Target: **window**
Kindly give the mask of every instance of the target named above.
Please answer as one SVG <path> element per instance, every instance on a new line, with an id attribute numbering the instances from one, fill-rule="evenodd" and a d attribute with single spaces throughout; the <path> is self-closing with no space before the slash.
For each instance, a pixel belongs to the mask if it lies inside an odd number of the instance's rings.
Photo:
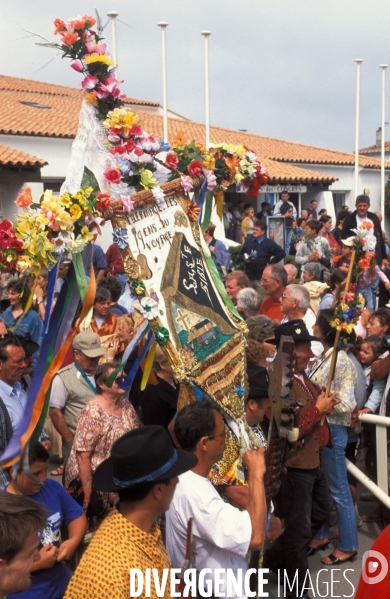
<path id="1" fill-rule="evenodd" d="M 338 213 L 346 203 L 346 193 L 344 192 L 332 192 L 336 217 Z"/>

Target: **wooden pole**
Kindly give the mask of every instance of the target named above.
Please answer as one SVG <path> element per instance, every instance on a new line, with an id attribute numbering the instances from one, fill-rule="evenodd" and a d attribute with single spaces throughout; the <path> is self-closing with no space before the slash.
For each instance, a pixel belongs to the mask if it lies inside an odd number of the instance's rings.
<path id="1" fill-rule="evenodd" d="M 340 341 L 341 330 L 337 330 L 336 333 L 330 365 L 327 385 L 326 387 L 325 396 L 329 398 L 331 384 L 333 380 L 337 359 L 338 349 L 339 339 Z M 353 269 L 356 254 L 356 250 L 353 248 L 347 277 L 345 285 L 345 299 L 350 287 Z M 325 421 L 325 415 L 323 415 L 321 419 L 321 426 Z"/>

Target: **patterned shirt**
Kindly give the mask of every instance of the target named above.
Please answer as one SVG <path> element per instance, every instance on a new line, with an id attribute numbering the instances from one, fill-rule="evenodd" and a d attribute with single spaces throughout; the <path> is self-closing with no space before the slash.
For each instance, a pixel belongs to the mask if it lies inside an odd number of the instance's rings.
<path id="1" fill-rule="evenodd" d="M 330 391 L 336 394 L 336 398 L 341 401 L 335 407 L 331 413 L 327 415 L 327 421 L 333 424 L 350 427 L 351 421 L 351 414 L 356 405 L 354 389 L 357 378 L 357 373 L 354 365 L 348 356 L 344 351 L 339 351 L 337 357 L 334 378 L 331 384 Z M 326 387 L 328 381 L 331 356 L 334 348 L 330 348 L 326 353 L 324 358 L 316 360 L 310 373 L 308 378 L 321 387 Z"/>
<path id="2" fill-rule="evenodd" d="M 92 473 L 94 473 L 97 467 L 106 459 L 110 457 L 112 447 L 115 442 L 126 433 L 141 426 L 139 418 L 132 405 L 127 398 L 121 399 L 122 411 L 121 416 L 110 414 L 103 409 L 96 401 L 90 400 L 80 414 L 72 447 L 66 467 L 65 480 L 65 487 L 68 488 L 71 482 L 79 476 L 79 466 L 77 458 L 77 452 L 91 452 L 91 465 Z"/>
<path id="3" fill-rule="evenodd" d="M 164 569 L 171 568 L 171 564 L 161 538 L 161 533 L 156 523 L 153 526 L 151 534 L 144 532 L 131 523 L 115 509 L 105 520 L 94 536 L 67 588 L 64 599 L 130 599 L 130 569 L 137 568 L 144 573 L 147 568 L 157 568 L 160 584 L 162 579 Z M 157 597 L 152 574 L 150 589 L 150 598 L 157 599 Z M 168 576 L 164 599 L 170 599 L 170 581 Z M 143 591 L 139 599 L 145 599 L 146 595 Z"/>

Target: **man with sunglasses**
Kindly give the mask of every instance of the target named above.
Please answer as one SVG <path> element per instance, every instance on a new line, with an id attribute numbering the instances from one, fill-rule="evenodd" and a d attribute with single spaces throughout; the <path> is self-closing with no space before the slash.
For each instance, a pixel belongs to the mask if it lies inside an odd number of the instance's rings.
<path id="1" fill-rule="evenodd" d="M 225 569 L 225 574 L 221 576 L 222 583 L 219 590 L 227 596 L 236 598 L 235 594 L 226 595 L 226 569 L 231 569 L 237 578 L 238 571 L 242 570 L 243 578 L 248 568 L 247 555 L 248 550 L 259 550 L 264 543 L 266 520 L 266 506 L 263 479 L 265 471 L 264 447 L 248 451 L 241 456 L 248 470 L 249 480 L 249 501 L 245 510 L 241 511 L 223 500 L 208 478 L 211 467 L 222 458 L 225 447 L 227 430 L 220 413 L 207 402 L 196 402 L 185 407 L 177 416 L 175 426 L 175 435 L 181 448 L 192 453 L 199 459 L 194 468 L 179 477 L 179 484 L 167 514 L 167 549 L 174 568 L 182 567 L 185 558 L 186 546 L 186 531 L 189 518 L 193 518 L 192 529 L 196 552 L 196 566 L 199 571 L 209 567 L 213 572 L 204 578 L 214 580 L 214 571 L 220 568 Z"/>

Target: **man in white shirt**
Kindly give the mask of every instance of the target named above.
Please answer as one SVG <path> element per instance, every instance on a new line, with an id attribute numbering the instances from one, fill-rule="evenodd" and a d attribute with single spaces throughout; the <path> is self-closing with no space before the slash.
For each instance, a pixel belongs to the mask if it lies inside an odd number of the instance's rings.
<path id="1" fill-rule="evenodd" d="M 22 419 L 27 402 L 27 395 L 23 389 L 20 381 L 26 367 L 25 358 L 25 354 L 21 342 L 16 338 L 11 336 L 0 341 L 0 396 L 3 401 L 6 408 L 14 431 L 16 430 L 17 426 Z"/>
<path id="2" fill-rule="evenodd" d="M 266 520 L 266 505 L 263 479 L 265 471 L 264 447 L 248 451 L 242 457 L 248 471 L 249 502 L 246 509 L 242 511 L 224 502 L 208 478 L 211 467 L 222 458 L 225 446 L 227 428 L 219 412 L 207 402 L 198 402 L 187 406 L 177 415 L 175 426 L 175 434 L 182 449 L 192 452 L 198 459 L 197 466 L 180 476 L 174 497 L 167 514 L 167 549 L 174 568 L 182 567 L 185 559 L 187 525 L 189 518 L 193 518 L 192 529 L 196 547 L 196 567 L 198 571 L 208 567 L 212 572 L 205 575 L 205 580 L 214 580 L 214 570 L 219 569 L 231 569 L 236 578 L 241 574 L 243 582 L 248 567 L 247 550 L 259 550 L 264 543 Z M 221 592 L 226 593 L 229 588 L 225 572 L 222 576 Z M 237 596 L 232 588 L 225 596 L 232 597 Z"/>

